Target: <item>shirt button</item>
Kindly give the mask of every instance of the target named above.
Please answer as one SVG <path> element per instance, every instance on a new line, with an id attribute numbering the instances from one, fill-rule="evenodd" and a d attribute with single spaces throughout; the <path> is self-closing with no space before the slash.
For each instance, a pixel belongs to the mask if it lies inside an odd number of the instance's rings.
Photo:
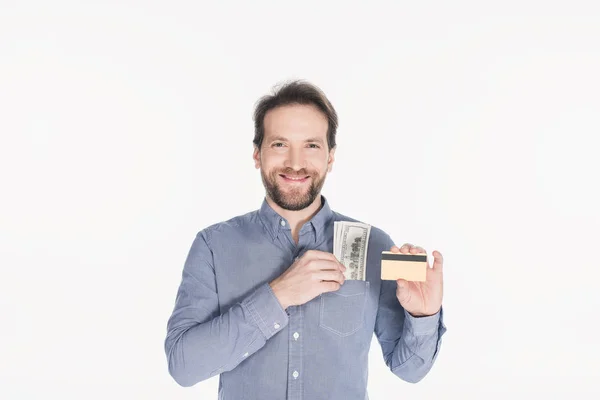
<path id="1" fill-rule="evenodd" d="M 274 326 L 275 329 L 279 329 L 280 327 L 281 326 L 277 323 L 275 323 Z"/>
<path id="2" fill-rule="evenodd" d="M 281 220 L 280 224 L 282 225 L 280 226 L 285 226 L 286 224 L 287 223 L 283 220 Z"/>
<path id="3" fill-rule="evenodd" d="M 250 354 L 247 352 L 242 356 L 246 357 Z"/>
<path id="4" fill-rule="evenodd" d="M 299 337 L 299 333 L 297 332 L 296 331 L 293 335 L 293 336 L 296 341 Z"/>
<path id="5" fill-rule="evenodd" d="M 298 371 L 294 371 L 292 375 L 293 375 L 294 379 L 297 379 L 299 375 Z"/>

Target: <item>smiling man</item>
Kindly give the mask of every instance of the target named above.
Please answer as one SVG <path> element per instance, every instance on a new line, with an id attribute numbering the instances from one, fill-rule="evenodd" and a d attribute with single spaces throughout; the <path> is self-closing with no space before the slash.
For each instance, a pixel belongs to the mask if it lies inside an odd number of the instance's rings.
<path id="1" fill-rule="evenodd" d="M 377 337 L 386 364 L 394 375 L 408 382 L 417 383 L 430 371 L 439 353 L 442 335 L 447 331 L 443 323 L 442 298 L 443 293 L 442 254 L 433 251 L 434 261 L 424 282 L 381 280 L 381 251 L 411 254 L 426 253 L 423 248 L 406 243 L 399 248 L 383 230 L 371 226 L 367 256 L 366 280 L 344 280 L 345 267 L 332 255 L 334 221 L 357 221 L 332 210 L 321 191 L 334 162 L 336 143 L 337 113 L 320 88 L 303 81 L 294 81 L 277 88 L 274 93 L 260 99 L 255 109 L 254 164 L 260 171 L 266 194 L 259 209 L 202 229 L 193 242 L 186 261 L 172 314 L 168 321 L 165 348 L 170 375 L 182 386 L 190 386 L 219 374 L 219 399 L 303 400 L 367 400 L 368 354 L 373 334 Z"/>

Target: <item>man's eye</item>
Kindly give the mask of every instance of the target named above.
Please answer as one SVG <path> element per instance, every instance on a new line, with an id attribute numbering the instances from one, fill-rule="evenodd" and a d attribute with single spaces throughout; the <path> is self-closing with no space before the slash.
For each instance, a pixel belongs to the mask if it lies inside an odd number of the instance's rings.
<path id="1" fill-rule="evenodd" d="M 274 142 L 273 147 L 282 147 L 283 145 L 283 143 L 275 143 Z"/>
<path id="2" fill-rule="evenodd" d="M 310 149 L 311 148 L 315 148 L 318 149 L 319 147 L 319 145 L 315 144 L 309 144 Z"/>

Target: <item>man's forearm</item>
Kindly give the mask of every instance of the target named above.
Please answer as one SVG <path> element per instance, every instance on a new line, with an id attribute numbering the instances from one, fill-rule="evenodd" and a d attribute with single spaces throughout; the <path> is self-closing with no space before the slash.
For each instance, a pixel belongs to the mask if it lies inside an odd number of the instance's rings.
<path id="1" fill-rule="evenodd" d="M 441 337 L 446 330 L 443 323 L 442 310 L 432 316 L 422 317 L 413 317 L 406 311 L 402 335 L 396 344 L 390 362 L 390 368 L 393 373 L 402 379 L 408 382 L 415 383 L 423 379 L 431 369 L 439 352 L 441 344 Z"/>
<path id="2" fill-rule="evenodd" d="M 223 372 L 231 370 L 265 345 L 266 341 L 282 329 L 288 322 L 287 316 L 268 285 L 264 284 L 242 302 L 233 306 L 226 312 L 210 320 L 201 323 L 184 309 L 179 312 L 175 310 L 169 321 L 168 333 L 165 342 L 165 350 L 168 360 L 169 372 L 179 385 L 190 386 Z"/>

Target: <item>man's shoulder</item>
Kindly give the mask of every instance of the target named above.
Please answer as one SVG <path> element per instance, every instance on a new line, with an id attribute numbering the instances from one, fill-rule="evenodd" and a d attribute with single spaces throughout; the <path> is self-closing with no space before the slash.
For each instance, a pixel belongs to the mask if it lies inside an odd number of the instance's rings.
<path id="1" fill-rule="evenodd" d="M 260 223 L 258 216 L 258 210 L 253 210 L 246 213 L 234 216 L 228 219 L 213 223 L 202 228 L 198 233 L 198 235 L 202 235 L 206 237 L 207 241 L 212 241 L 221 236 L 231 237 L 233 235 L 245 234 L 249 230 L 256 229 L 258 223 Z"/>

